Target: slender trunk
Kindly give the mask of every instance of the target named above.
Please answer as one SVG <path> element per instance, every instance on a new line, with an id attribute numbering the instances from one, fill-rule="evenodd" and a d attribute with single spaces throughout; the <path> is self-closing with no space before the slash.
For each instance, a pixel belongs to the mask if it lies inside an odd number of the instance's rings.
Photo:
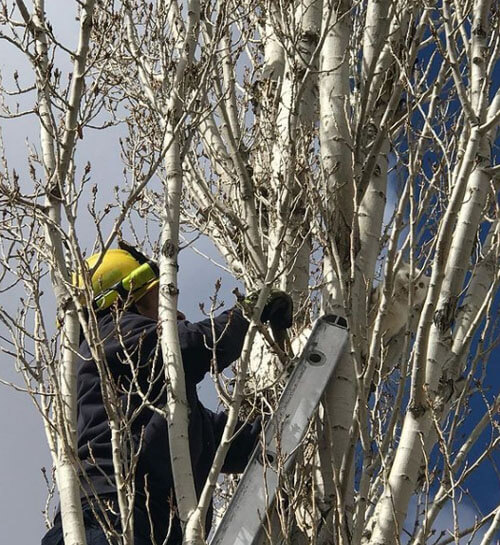
<path id="1" fill-rule="evenodd" d="M 62 355 L 60 377 L 61 423 L 61 436 L 59 436 L 56 469 L 56 478 L 61 505 L 61 515 L 63 527 L 64 542 L 70 545 L 85 545 L 86 541 L 80 497 L 80 486 L 76 463 L 77 451 L 77 441 L 76 424 L 77 420 L 76 399 L 76 360 L 75 355 L 78 351 L 79 339 L 79 322 L 75 309 L 70 309 L 65 313 L 61 347 Z"/>
<path id="2" fill-rule="evenodd" d="M 220 473 L 222 467 L 231 443 L 238 420 L 239 411 L 243 397 L 243 390 L 245 383 L 251 349 L 257 330 L 255 323 L 252 323 L 246 336 L 241 356 L 234 389 L 228 413 L 227 421 L 208 476 L 200 497 L 198 505 L 186 528 L 186 534 L 195 536 L 198 532 L 200 528 L 204 528 L 208 510 Z M 185 543 L 194 544 L 199 542 L 195 540 L 189 541 L 186 539 Z M 263 308 L 261 303 L 257 308 Z"/>
<path id="3" fill-rule="evenodd" d="M 498 536 L 498 532 L 500 528 L 500 506 L 495 510 L 495 515 L 488 529 L 480 543 L 480 545 L 489 545 L 495 538 L 495 536 Z"/>
<path id="4" fill-rule="evenodd" d="M 160 239 L 160 276 L 159 321 L 161 332 L 161 345 L 167 388 L 168 428 L 170 458 L 174 482 L 176 502 L 182 527 L 186 530 L 188 522 L 195 512 L 197 501 L 191 462 L 189 432 L 189 412 L 184 371 L 177 327 L 179 226 L 183 178 L 180 151 L 179 135 L 175 131 L 181 117 L 181 105 L 186 98 L 185 89 L 185 74 L 193 61 L 199 29 L 201 7 L 199 0 L 191 0 L 187 7 L 187 22 L 184 42 L 181 49 L 181 55 L 178 61 L 170 99 L 165 116 L 165 147 L 167 151 L 165 157 L 166 182 L 164 190 L 164 209 L 163 222 Z M 203 528 L 197 525 L 184 533 L 183 543 L 203 543 Z"/>
<path id="5" fill-rule="evenodd" d="M 200 496 L 200 500 L 193 515 L 188 521 L 184 543 L 191 545 L 202 545 L 203 541 L 203 532 L 205 520 L 215 486 L 231 442 L 238 419 L 238 415 L 242 400 L 251 350 L 257 329 L 255 325 L 259 318 L 269 293 L 269 289 L 276 275 L 279 266 L 282 249 L 282 241 L 274 250 L 264 282 L 264 286 L 260 293 L 252 314 L 249 330 L 246 336 L 238 369 L 233 393 L 228 413 L 228 418 L 206 482 Z M 285 195 L 286 203 L 290 196 Z M 278 240 L 283 241 L 282 233 Z"/>
<path id="6" fill-rule="evenodd" d="M 485 134 L 479 141 L 475 164 L 468 182 L 463 205 L 459 215 L 451 245 L 446 271 L 435 315 L 434 325 L 430 333 L 428 361 L 426 380 L 429 384 L 439 384 L 440 373 L 447 372 L 434 362 L 445 360 L 452 343 L 450 329 L 456 317 L 459 298 L 477 234 L 477 230 L 482 218 L 482 213 L 489 190 L 489 177 L 485 169 L 490 166 L 490 145 Z M 485 60 L 486 38 L 488 27 L 488 17 L 491 0 L 483 0 L 475 5 L 473 12 L 473 30 L 471 58 L 471 104 L 478 121 L 482 124 L 486 119 L 487 110 L 483 96 L 487 95 L 488 90 L 485 85 L 486 73 Z"/>
<path id="7" fill-rule="evenodd" d="M 63 137 L 58 158 L 54 143 L 57 136 L 57 130 L 52 111 L 50 93 L 50 70 L 46 30 L 44 0 L 36 0 L 34 4 L 33 25 L 37 55 L 36 76 L 41 132 L 40 136 L 46 185 L 46 205 L 49 221 L 46 227 L 46 242 L 55 263 L 50 273 L 58 309 L 66 308 L 61 321 L 63 325 L 61 337 L 61 366 L 59 372 L 60 396 L 58 421 L 61 435 L 58 441 L 56 465 L 56 478 L 60 495 L 61 513 L 65 543 L 69 545 L 85 545 L 86 541 L 80 498 L 80 484 L 76 469 L 77 444 L 76 429 L 76 356 L 79 339 L 79 323 L 74 304 L 68 301 L 64 283 L 69 277 L 65 262 L 61 233 L 55 226 L 61 226 L 61 199 L 63 195 L 74 150 L 76 131 L 76 121 L 81 101 L 90 34 L 91 19 L 94 6 L 94 0 L 88 0 L 82 3 L 81 11 L 79 41 L 73 66 L 74 74 L 68 100 Z"/>
<path id="8" fill-rule="evenodd" d="M 439 514 L 446 501 L 448 501 L 450 496 L 451 483 L 447 480 L 441 484 L 425 514 L 425 519 L 420 526 L 416 534 L 410 542 L 410 545 L 424 545 L 432 530 L 433 524 L 436 518 Z M 466 440 L 455 455 L 449 471 L 453 473 L 457 472 L 465 461 L 472 448 L 481 435 L 491 422 L 491 415 L 495 413 L 500 407 L 500 394 L 496 399 L 490 410 L 484 414 L 480 421 L 476 424 L 469 434 Z M 458 482 L 454 482 L 456 487 Z"/>
<path id="9" fill-rule="evenodd" d="M 167 130 L 167 138 L 175 140 L 170 145 L 165 160 L 167 179 L 165 190 L 165 212 L 160 240 L 160 279 L 159 322 L 161 329 L 161 344 L 167 387 L 168 428 L 170 456 L 174 480 L 176 501 L 179 511 L 179 517 L 184 529 L 196 507 L 197 501 L 192 470 L 189 442 L 189 407 L 187 399 L 185 379 L 177 326 L 177 311 L 178 293 L 177 282 L 179 239 L 179 220 L 182 185 L 182 168 L 180 160 L 180 148 L 177 135 L 174 135 L 172 126 L 169 122 Z M 185 543 L 189 539 L 186 534 Z M 202 530 L 198 528 L 200 535 Z"/>
<path id="10" fill-rule="evenodd" d="M 500 233 L 500 224 L 498 220 L 491 227 L 483 246 L 484 258 L 477 264 L 472 276 L 465 298 L 457 313 L 457 318 L 455 328 L 455 332 L 451 351 L 453 355 L 463 352 L 466 339 L 470 337 L 469 329 L 473 324 L 485 300 L 489 290 L 494 280 L 495 274 L 497 270 L 498 250 L 498 246 Z M 457 379 L 461 371 L 460 366 L 456 366 L 452 371 L 452 378 Z"/>
<path id="11" fill-rule="evenodd" d="M 375 525 L 370 538 L 371 544 L 388 543 L 397 541 L 411 495 L 413 491 L 423 453 L 431 447 L 427 440 L 432 427 L 432 408 L 427 405 L 429 401 L 435 405 L 439 398 L 440 381 L 447 348 L 449 344 L 449 327 L 454 318 L 458 299 L 465 273 L 463 265 L 468 261 L 486 195 L 485 178 L 481 169 L 483 165 L 484 139 L 475 126 L 470 133 L 470 137 L 461 164 L 454 177 L 453 193 L 441 225 L 436 248 L 436 255 L 429 291 L 420 322 L 415 347 L 413 384 L 410 408 L 405 417 L 401 438 L 382 498 L 374 514 Z M 476 100 L 478 118 L 482 119 L 483 98 Z M 427 400 L 423 388 L 416 385 L 423 384 L 425 372 L 426 391 L 431 397 Z M 484 22 L 484 17 L 476 12 L 474 17 Z M 435 322 L 431 325 L 432 316 Z"/>

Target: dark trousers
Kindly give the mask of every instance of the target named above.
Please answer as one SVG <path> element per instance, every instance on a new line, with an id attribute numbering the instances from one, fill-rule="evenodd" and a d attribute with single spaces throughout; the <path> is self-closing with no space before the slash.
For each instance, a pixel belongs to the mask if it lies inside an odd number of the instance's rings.
<path id="1" fill-rule="evenodd" d="M 120 545 L 116 540 L 108 541 L 101 527 L 93 514 L 90 505 L 83 505 L 83 514 L 87 545 Z M 149 533 L 149 524 L 146 515 L 141 511 L 136 510 L 134 514 L 134 545 L 153 545 Z M 62 525 L 60 514 L 57 514 L 55 519 L 53 528 L 50 529 L 42 539 L 41 545 L 64 545 Z"/>

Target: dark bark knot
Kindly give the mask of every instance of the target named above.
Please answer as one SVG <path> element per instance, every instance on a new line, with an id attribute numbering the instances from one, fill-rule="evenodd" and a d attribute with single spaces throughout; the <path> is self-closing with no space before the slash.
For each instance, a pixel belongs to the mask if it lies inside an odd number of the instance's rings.
<path id="1" fill-rule="evenodd" d="M 435 311 L 434 318 L 434 323 L 438 330 L 442 333 L 448 331 L 451 327 L 454 321 L 457 309 L 457 305 L 458 299 L 455 297 L 450 297 L 446 303 L 439 309 Z"/>
<path id="2" fill-rule="evenodd" d="M 454 381 L 452 378 L 448 378 L 445 373 L 440 379 L 439 383 L 438 392 L 438 397 L 442 402 L 447 403 L 453 396 L 455 390 Z"/>
<path id="3" fill-rule="evenodd" d="M 370 122 L 371 123 L 368 123 L 365 130 L 365 134 L 368 140 L 370 141 L 374 140 L 378 132 L 378 128 L 375 124 Z"/>
<path id="4" fill-rule="evenodd" d="M 413 404 L 409 407 L 409 411 L 412 413 L 413 417 L 417 419 L 424 415 L 426 411 L 426 407 L 422 404 L 418 404 L 412 403 Z"/>
<path id="5" fill-rule="evenodd" d="M 167 285 L 162 288 L 162 292 L 165 296 L 167 294 L 170 296 L 176 296 L 180 293 L 179 292 L 178 288 L 172 283 L 168 283 Z"/>
<path id="6" fill-rule="evenodd" d="M 487 37 L 487 33 L 485 29 L 483 28 L 481 24 L 478 24 L 473 30 L 472 32 L 474 36 L 476 36 L 481 39 L 485 39 Z"/>
<path id="7" fill-rule="evenodd" d="M 162 249 L 162 253 L 165 257 L 169 258 L 173 258 L 177 253 L 177 245 L 170 239 L 168 239 L 163 245 Z"/>
<path id="8" fill-rule="evenodd" d="M 318 44 L 320 36 L 319 33 L 312 30 L 305 30 L 300 36 L 300 40 L 301 42 L 309 44 L 315 46 Z"/>

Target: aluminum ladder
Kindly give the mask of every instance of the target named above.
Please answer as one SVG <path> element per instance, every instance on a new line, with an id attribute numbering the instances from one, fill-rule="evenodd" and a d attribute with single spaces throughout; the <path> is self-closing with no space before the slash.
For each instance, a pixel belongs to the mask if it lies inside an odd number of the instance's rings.
<path id="1" fill-rule="evenodd" d="M 347 343 L 348 335 L 345 319 L 334 315 L 324 315 L 316 321 L 301 355 L 296 361 L 286 386 L 280 398 L 278 406 L 265 429 L 265 442 L 257 446 L 241 479 L 226 511 L 210 541 L 210 545 L 255 545 L 261 528 L 275 497 L 279 478 L 279 473 L 276 468 L 278 457 L 285 471 L 292 466 L 297 450 L 300 446 L 323 393 Z"/>

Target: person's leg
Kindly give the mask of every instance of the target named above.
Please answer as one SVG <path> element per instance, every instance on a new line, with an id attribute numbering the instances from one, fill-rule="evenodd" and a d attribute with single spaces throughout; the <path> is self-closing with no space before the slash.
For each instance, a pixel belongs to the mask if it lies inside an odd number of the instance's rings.
<path id="1" fill-rule="evenodd" d="M 92 512 L 91 507 L 87 505 L 83 507 L 83 512 L 86 535 L 87 545 L 110 545 L 110 541 L 108 541 L 105 534 Z M 149 522 L 146 516 L 140 511 L 135 512 L 135 520 L 134 545 L 152 545 L 152 541 L 150 535 Z M 41 545 L 64 545 L 62 525 L 59 513 L 55 519 L 53 528 L 48 531 L 46 535 L 42 538 Z M 111 545 L 116 545 L 116 539 L 115 542 L 111 541 Z"/>
<path id="2" fill-rule="evenodd" d="M 83 514 L 86 538 L 87 545 L 117 545 L 117 540 L 108 541 L 104 532 L 95 518 L 89 506 L 83 507 Z M 64 537 L 61 518 L 59 513 L 55 516 L 54 525 L 46 534 L 42 539 L 41 545 L 64 545 Z"/>
<path id="3" fill-rule="evenodd" d="M 63 541 L 63 537 L 62 526 L 60 522 L 60 517 L 56 517 L 54 525 L 44 536 L 41 541 L 41 545 L 64 545 Z"/>
<path id="4" fill-rule="evenodd" d="M 64 538 L 61 521 L 54 524 L 53 528 L 48 531 L 46 535 L 42 538 L 41 545 L 64 545 Z M 87 545 L 110 545 L 102 529 L 95 526 L 86 526 L 85 531 Z"/>

